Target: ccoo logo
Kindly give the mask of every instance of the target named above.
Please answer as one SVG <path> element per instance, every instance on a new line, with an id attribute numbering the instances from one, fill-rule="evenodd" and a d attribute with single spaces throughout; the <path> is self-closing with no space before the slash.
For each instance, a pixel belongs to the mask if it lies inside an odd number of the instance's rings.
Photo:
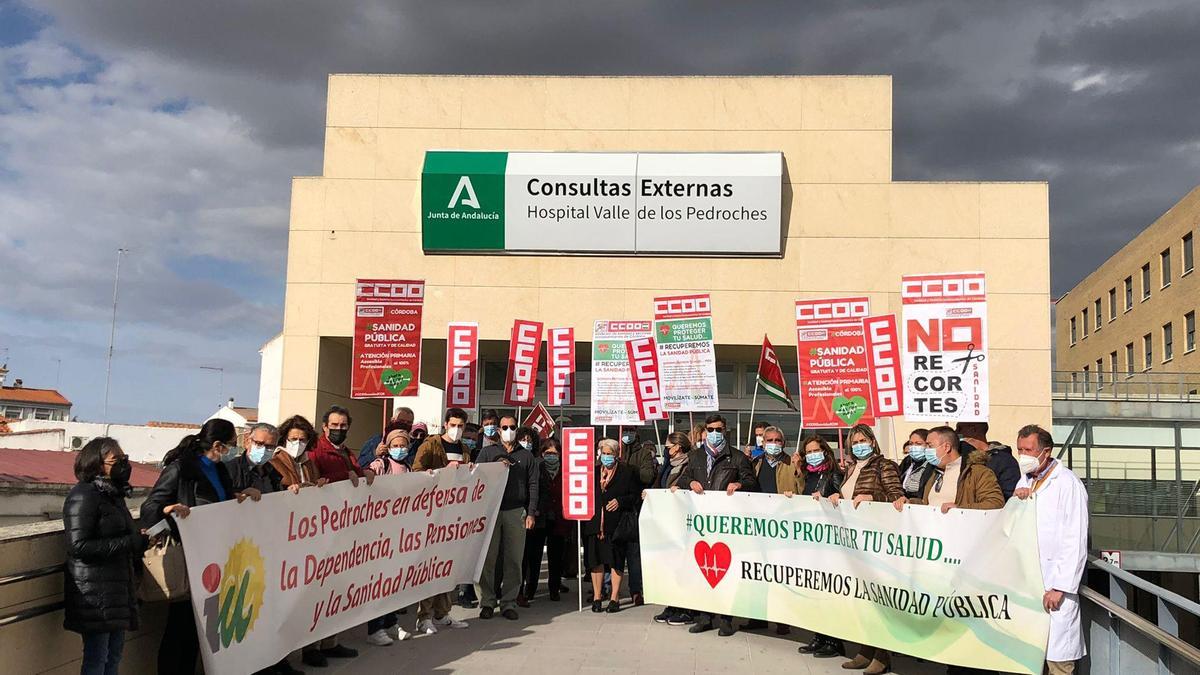
<path id="1" fill-rule="evenodd" d="M 253 628 L 262 607 L 265 588 L 265 563 L 257 546 L 250 539 L 240 539 L 230 550 L 224 566 L 220 567 L 214 562 L 206 566 L 202 574 L 202 586 L 209 596 L 204 599 L 205 633 L 210 650 L 214 653 L 235 643 L 240 643 Z"/>

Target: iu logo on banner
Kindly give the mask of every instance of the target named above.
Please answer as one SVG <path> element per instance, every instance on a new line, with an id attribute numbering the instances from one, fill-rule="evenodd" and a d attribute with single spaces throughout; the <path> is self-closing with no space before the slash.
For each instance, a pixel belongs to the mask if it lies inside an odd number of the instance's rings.
<path id="1" fill-rule="evenodd" d="M 645 337 L 626 341 L 627 352 L 639 418 L 644 421 L 665 419 L 666 415 L 662 405 L 658 361 L 655 341 L 653 337 Z"/>
<path id="2" fill-rule="evenodd" d="M 575 405 L 575 345 L 573 328 L 552 328 L 547 330 L 547 361 L 548 403 L 552 406 Z"/>
<path id="3" fill-rule="evenodd" d="M 530 405 L 533 401 L 539 362 L 543 323 L 516 319 L 513 326 L 510 342 L 509 362 L 503 401 L 506 406 Z"/>
<path id="4" fill-rule="evenodd" d="M 595 430 L 591 427 L 569 427 L 563 429 L 562 446 L 562 468 L 563 472 L 562 489 L 562 499 L 564 518 L 568 520 L 590 520 L 595 514 L 594 441 Z"/>
<path id="5" fill-rule="evenodd" d="M 450 323 L 448 327 L 447 340 L 447 348 L 446 399 L 448 407 L 475 408 L 477 401 L 478 327 L 478 323 Z"/>
<path id="6" fill-rule="evenodd" d="M 903 386 L 897 324 L 895 314 L 863 318 L 863 326 L 873 406 L 876 418 L 903 415 Z"/>
<path id="7" fill-rule="evenodd" d="M 540 439 L 545 439 L 550 437 L 554 434 L 555 425 L 554 421 L 547 409 L 541 402 L 537 402 L 522 424 L 538 433 Z"/>

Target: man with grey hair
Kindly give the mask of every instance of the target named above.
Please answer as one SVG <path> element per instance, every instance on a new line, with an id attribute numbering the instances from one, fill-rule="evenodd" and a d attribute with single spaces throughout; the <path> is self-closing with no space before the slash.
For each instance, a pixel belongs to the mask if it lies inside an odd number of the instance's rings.
<path id="1" fill-rule="evenodd" d="M 274 454 L 277 447 L 278 431 L 274 425 L 260 422 L 252 424 L 243 439 L 243 452 L 225 463 L 235 490 L 257 501 L 263 493 L 269 493 L 274 491 L 266 466 Z"/>

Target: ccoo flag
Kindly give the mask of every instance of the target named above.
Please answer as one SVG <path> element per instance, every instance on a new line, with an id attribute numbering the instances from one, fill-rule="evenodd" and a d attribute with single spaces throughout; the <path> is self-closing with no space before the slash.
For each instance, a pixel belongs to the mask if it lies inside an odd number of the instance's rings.
<path id="1" fill-rule="evenodd" d="M 792 400 L 776 352 L 765 334 L 757 372 L 757 378 L 759 383 L 768 395 L 784 403 L 792 410 L 797 410 Z"/>

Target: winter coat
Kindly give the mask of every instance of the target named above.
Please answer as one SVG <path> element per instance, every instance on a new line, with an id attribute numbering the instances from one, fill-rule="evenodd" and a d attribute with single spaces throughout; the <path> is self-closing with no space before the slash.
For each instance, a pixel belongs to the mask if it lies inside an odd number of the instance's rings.
<path id="1" fill-rule="evenodd" d="M 539 495 L 537 511 L 535 515 L 535 528 L 546 528 L 551 535 L 564 536 L 570 532 L 569 522 L 564 519 L 562 500 L 562 467 L 552 476 L 544 461 L 540 461 L 540 477 L 538 483 Z"/>
<path id="2" fill-rule="evenodd" d="M 800 492 L 798 479 L 790 456 L 785 453 L 779 454 L 780 462 L 775 468 L 776 494 L 783 494 L 787 492 L 796 493 Z M 759 474 L 762 464 L 766 462 L 765 454 L 752 462 L 752 469 L 756 478 Z"/>
<path id="3" fill-rule="evenodd" d="M 140 575 L 140 559 L 148 544 L 147 537 L 140 532 L 125 502 L 123 493 L 105 479 L 98 478 L 90 482 L 80 482 L 70 490 L 63 507 L 64 532 L 67 538 L 67 556 L 64 565 L 64 629 L 80 633 L 107 632 L 118 630 L 134 630 L 138 628 L 138 617 L 136 591 Z"/>
<path id="4" fill-rule="evenodd" d="M 804 471 L 804 485 L 803 494 L 810 495 L 818 492 L 821 497 L 827 498 L 832 494 L 841 490 L 843 478 L 843 474 L 837 470 L 835 464 L 834 468 L 819 472 Z"/>
<path id="5" fill-rule="evenodd" d="M 142 529 L 150 529 L 165 517 L 162 509 L 177 503 L 182 504 L 191 508 L 221 501 L 215 489 L 201 468 L 199 455 L 193 455 L 175 461 L 163 468 L 155 484 L 142 504 L 140 511 Z M 214 462 L 215 468 L 227 500 L 234 498 L 235 491 L 225 462 Z M 179 535 L 173 520 L 170 524 L 174 540 L 179 541 Z"/>
<path id="6" fill-rule="evenodd" d="M 357 460 L 344 445 L 340 447 L 334 446 L 326 435 L 321 435 L 313 448 L 308 451 L 309 459 L 316 465 L 320 475 L 327 478 L 331 482 L 346 480 L 353 474 L 357 477 L 362 477 L 364 473 Z"/>
<path id="7" fill-rule="evenodd" d="M 612 537 L 624 512 L 636 512 L 641 499 L 641 486 L 636 471 L 626 464 L 616 463 L 614 473 L 606 489 L 601 487 L 601 465 L 597 464 L 595 468 L 595 512 L 592 519 L 582 523 L 583 535 L 598 535 L 602 528 L 606 539 Z M 617 511 L 607 512 L 604 507 L 613 499 L 618 501 Z"/>
<path id="8" fill-rule="evenodd" d="M 955 507 L 966 509 L 979 509 L 983 510 L 998 509 L 1004 507 L 1004 499 L 994 473 L 987 467 L 985 453 L 973 452 L 961 459 L 963 466 L 959 474 L 957 491 L 955 497 Z M 926 485 L 922 498 L 911 502 L 917 504 L 927 504 L 934 485 L 939 478 L 935 478 Z"/>
<path id="9" fill-rule="evenodd" d="M 244 453 L 225 463 L 224 464 L 229 473 L 231 482 L 235 492 L 241 492 L 249 488 L 257 489 L 261 494 L 267 494 L 278 491 L 268 472 L 268 464 L 256 465 L 252 464 L 247 455 Z"/>
<path id="10" fill-rule="evenodd" d="M 275 454 L 267 464 L 269 476 L 278 492 L 298 482 L 302 486 L 314 486 L 321 477 L 316 465 L 304 453 L 301 461 L 297 462 L 285 451 L 277 450 Z"/>
<path id="11" fill-rule="evenodd" d="M 393 460 L 390 455 L 385 454 L 374 459 L 370 464 L 369 468 L 378 475 L 394 475 L 408 472 L 411 470 L 410 463 L 413 458 L 410 454 L 402 460 Z"/>
<path id="12" fill-rule="evenodd" d="M 1012 496 L 1021 477 L 1019 464 L 1013 455 L 1011 448 L 1007 446 L 989 449 L 986 453 L 986 465 L 995 475 L 1005 501 Z"/>
<path id="13" fill-rule="evenodd" d="M 758 490 L 757 479 L 748 457 L 737 448 L 732 450 L 728 444 L 714 460 L 711 472 L 707 469 L 708 451 L 702 447 L 690 452 L 688 465 L 678 483 L 681 488 L 688 488 L 693 481 L 698 482 L 707 490 L 725 491 L 731 483 L 740 483 L 740 491 L 751 492 Z"/>
<path id="14" fill-rule="evenodd" d="M 922 472 L 917 490 L 911 494 L 905 490 L 905 496 L 911 499 L 920 497 L 924 492 L 926 486 L 937 470 L 924 461 L 913 470 Z M 904 478 L 910 466 L 915 463 L 911 456 L 907 456 L 899 463 L 898 472 L 901 482 L 903 490 Z"/>
<path id="15" fill-rule="evenodd" d="M 639 481 L 644 489 L 652 486 L 657 473 L 656 470 L 655 454 L 651 450 L 640 447 L 629 455 L 626 462 L 636 473 Z"/>
<path id="16" fill-rule="evenodd" d="M 441 435 L 431 435 L 422 442 L 412 460 L 412 470 L 417 471 L 434 470 L 443 468 L 449 465 L 449 461 Z M 463 464 L 472 462 L 470 450 L 463 444 Z"/>
<path id="17" fill-rule="evenodd" d="M 877 452 L 866 460 L 858 462 L 858 476 L 855 483 L 854 496 L 869 495 L 877 502 L 892 502 L 904 496 L 901 482 L 896 464 Z"/>
<path id="18" fill-rule="evenodd" d="M 668 489 L 675 485 L 680 489 L 688 489 L 689 484 L 682 481 L 690 462 L 690 454 L 684 461 L 680 468 L 680 472 L 676 474 L 674 478 L 671 478 L 671 474 L 672 466 L 669 459 L 663 465 L 653 487 L 661 489 Z"/>

